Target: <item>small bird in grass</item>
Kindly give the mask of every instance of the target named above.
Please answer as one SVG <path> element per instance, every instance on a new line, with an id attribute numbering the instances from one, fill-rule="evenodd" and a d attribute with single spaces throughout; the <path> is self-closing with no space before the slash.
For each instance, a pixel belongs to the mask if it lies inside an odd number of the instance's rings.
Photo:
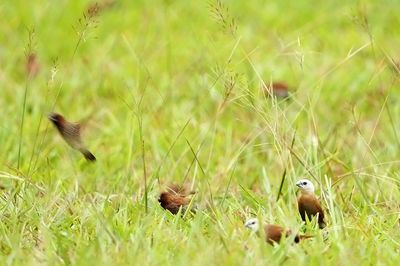
<path id="1" fill-rule="evenodd" d="M 173 214 L 177 214 L 181 208 L 184 213 L 191 200 L 188 196 L 195 193 L 196 192 L 190 191 L 184 186 L 177 185 L 173 184 L 171 184 L 167 187 L 167 191 L 161 193 L 158 200 L 160 204 L 164 209 L 168 210 Z"/>
<path id="2" fill-rule="evenodd" d="M 189 189 L 189 187 L 185 185 L 171 184 L 170 183 L 167 187 L 167 191 L 170 192 L 175 193 L 173 194 L 178 194 L 186 196 L 190 194 L 194 194 L 197 193 L 193 190 Z"/>
<path id="3" fill-rule="evenodd" d="M 190 201 L 191 200 L 182 195 L 169 192 L 162 192 L 158 200 L 160 204 L 164 209 L 168 210 L 173 214 L 177 214 L 182 207 L 182 211 L 186 211 L 185 210 Z"/>
<path id="4" fill-rule="evenodd" d="M 295 185 L 300 188 L 300 195 L 298 198 L 298 207 L 300 215 L 303 221 L 306 221 L 306 216 L 309 221 L 311 221 L 313 217 L 318 216 L 318 224 L 320 229 L 323 229 L 326 225 L 324 218 L 324 213 L 321 207 L 319 200 L 314 193 L 315 189 L 313 184 L 310 180 L 304 179 L 300 179 Z"/>
<path id="5" fill-rule="evenodd" d="M 96 161 L 95 157 L 86 147 L 83 142 L 81 138 L 80 130 L 81 128 L 80 124 L 68 122 L 63 116 L 57 113 L 51 113 L 48 117 L 51 122 L 55 125 L 60 134 L 70 147 L 81 152 L 88 161 Z"/>
<path id="6" fill-rule="evenodd" d="M 271 94 L 271 96 L 276 97 L 280 99 L 285 99 L 289 98 L 289 87 L 286 83 L 282 82 L 272 82 L 274 83 L 262 85 L 262 89 L 264 93 L 268 98 Z"/>
<path id="7" fill-rule="evenodd" d="M 272 245 L 278 243 L 283 239 L 285 238 L 289 238 L 292 236 L 292 232 L 290 229 L 286 229 L 278 225 L 270 224 L 265 224 L 264 226 L 264 230 L 267 243 L 268 243 Z M 249 218 L 245 223 L 245 227 L 249 228 L 250 229 L 254 232 L 258 232 L 259 228 L 259 222 L 257 218 Z M 294 237 L 294 242 L 297 243 L 304 239 L 312 238 L 314 236 L 296 234 Z"/>

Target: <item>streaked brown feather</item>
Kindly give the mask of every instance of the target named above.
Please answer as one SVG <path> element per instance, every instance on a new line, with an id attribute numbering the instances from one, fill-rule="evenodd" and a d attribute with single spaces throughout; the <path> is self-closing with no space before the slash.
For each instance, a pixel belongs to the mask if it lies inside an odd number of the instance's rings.
<path id="1" fill-rule="evenodd" d="M 61 135 L 62 135 L 69 145 L 76 149 L 80 149 L 83 145 L 80 134 L 80 126 L 79 124 L 71 123 L 65 123 L 61 130 L 60 131 Z"/>
<path id="2" fill-rule="evenodd" d="M 95 161 L 96 159 L 94 155 L 86 148 L 81 138 L 81 125 L 77 123 L 73 123 L 66 120 L 62 115 L 55 113 L 51 113 L 49 116 L 50 121 L 55 125 L 60 134 L 67 143 L 71 147 L 81 152 L 88 161 Z"/>

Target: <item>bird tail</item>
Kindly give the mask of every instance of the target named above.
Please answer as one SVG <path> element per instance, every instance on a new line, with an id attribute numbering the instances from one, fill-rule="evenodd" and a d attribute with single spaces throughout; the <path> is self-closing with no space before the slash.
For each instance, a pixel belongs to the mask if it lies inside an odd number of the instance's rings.
<path id="1" fill-rule="evenodd" d="M 84 156 L 86 160 L 93 162 L 96 161 L 96 157 L 88 150 L 86 149 L 82 149 L 81 151 Z"/>
<path id="2" fill-rule="evenodd" d="M 320 229 L 322 229 L 326 227 L 326 223 L 323 221 L 319 221 L 318 224 Z"/>

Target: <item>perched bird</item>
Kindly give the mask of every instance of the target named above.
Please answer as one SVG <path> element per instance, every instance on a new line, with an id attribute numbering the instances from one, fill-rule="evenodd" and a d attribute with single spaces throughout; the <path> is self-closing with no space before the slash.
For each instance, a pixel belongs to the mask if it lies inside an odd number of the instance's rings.
<path id="1" fill-rule="evenodd" d="M 292 235 L 292 231 L 290 229 L 286 229 L 278 225 L 270 224 L 265 224 L 264 226 L 264 230 L 267 243 L 271 244 L 272 245 L 276 243 L 278 243 L 283 239 L 283 235 L 286 239 Z M 259 228 L 259 222 L 257 218 L 251 218 L 245 222 L 245 226 L 255 232 L 258 232 Z M 314 236 L 296 234 L 294 237 L 294 242 L 297 243 L 304 239 L 312 238 Z"/>
<path id="2" fill-rule="evenodd" d="M 173 214 L 177 214 L 182 207 L 183 212 L 185 210 L 190 201 L 190 199 L 189 199 L 184 196 L 179 194 L 175 194 L 171 192 L 162 192 L 160 195 L 158 200 L 161 206 L 165 209 L 169 211 Z"/>
<path id="3" fill-rule="evenodd" d="M 295 185 L 300 188 L 300 195 L 298 198 L 298 207 L 300 215 L 303 221 L 306 221 L 306 216 L 309 221 L 315 216 L 318 216 L 318 224 L 320 229 L 323 229 L 326 225 L 324 218 L 324 213 L 321 207 L 320 203 L 318 199 L 314 193 L 314 187 L 313 183 L 309 180 L 305 179 L 300 179 Z"/>
<path id="4" fill-rule="evenodd" d="M 51 122 L 55 125 L 60 134 L 70 147 L 81 152 L 88 161 L 96 161 L 95 157 L 86 147 L 83 142 L 81 138 L 80 130 L 81 128 L 80 124 L 68 122 L 63 116 L 57 113 L 51 113 L 48 117 Z"/>
<path id="5" fill-rule="evenodd" d="M 167 191 L 161 193 L 158 200 L 161 206 L 165 209 L 169 211 L 173 214 L 177 214 L 180 210 L 185 211 L 191 200 L 188 196 L 190 195 L 188 194 L 193 194 L 196 192 L 190 191 L 184 186 L 177 185 L 173 184 L 171 184 L 167 187 Z"/>

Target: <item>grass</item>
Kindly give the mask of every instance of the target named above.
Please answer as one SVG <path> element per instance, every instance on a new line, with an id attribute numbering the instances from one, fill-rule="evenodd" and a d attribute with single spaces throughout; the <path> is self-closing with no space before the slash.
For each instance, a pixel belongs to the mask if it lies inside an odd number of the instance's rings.
<path id="1" fill-rule="evenodd" d="M 0 60 L 1 107 L 0 126 L 0 184 L 2 188 L 0 202 L 0 262 L 9 265 L 31 264 L 118 265 L 143 263 L 153 265 L 352 265 L 396 265 L 400 246 L 399 213 L 400 184 L 399 97 L 398 34 L 400 5 L 395 1 L 351 1 L 339 4 L 335 1 L 190 1 L 118 1 L 112 6 L 106 6 L 93 16 L 83 15 L 90 1 L 9 1 L 0 3 Z M 301 177 L 309 178 L 315 183 L 328 217 L 327 233 L 323 233 L 311 226 L 303 226 L 297 212 L 295 182 Z M 243 219 L 251 216 L 315 235 L 314 239 L 295 245 L 284 243 L 273 247 L 243 228 Z M 65 144 L 46 118 L 47 114 L 54 110 L 85 125 L 84 138 L 98 160 L 92 165 Z M 195 216 L 174 216 L 162 209 L 156 201 L 163 185 L 169 182 L 188 183 L 198 192 L 192 202 L 200 209 Z M 275 80 L 291 84 L 293 97 L 288 101 L 267 99 L 260 90 L 261 85 Z M 40 70 L 36 77 L 26 77 L 25 64 L 27 53 L 37 54 Z"/>

